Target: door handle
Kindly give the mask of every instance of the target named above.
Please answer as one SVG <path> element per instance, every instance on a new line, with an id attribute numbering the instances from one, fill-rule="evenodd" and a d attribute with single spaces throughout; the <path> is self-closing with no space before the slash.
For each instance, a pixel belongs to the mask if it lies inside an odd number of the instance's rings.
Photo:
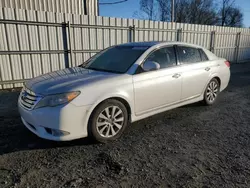
<path id="1" fill-rule="evenodd" d="M 172 76 L 174 78 L 178 78 L 182 75 L 177 73 Z"/>
<path id="2" fill-rule="evenodd" d="M 208 71 L 211 69 L 208 67 L 206 67 L 205 70 Z"/>

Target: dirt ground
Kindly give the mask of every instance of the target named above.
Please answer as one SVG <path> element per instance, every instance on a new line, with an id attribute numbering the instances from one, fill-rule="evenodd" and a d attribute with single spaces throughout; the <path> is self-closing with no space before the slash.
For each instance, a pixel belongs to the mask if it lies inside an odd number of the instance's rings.
<path id="1" fill-rule="evenodd" d="M 116 187 L 218 187 L 250 187 L 250 63 L 246 64 L 236 65 L 231 66 L 232 74 L 231 81 L 228 88 L 222 92 L 215 106 L 207 107 L 198 103 L 175 109 L 132 124 L 126 131 L 123 137 L 118 141 L 108 144 L 95 144 L 86 138 L 74 141 L 61 143 L 42 140 L 31 133 L 22 125 L 16 106 L 18 92 L 0 91 L 0 187 Z"/>

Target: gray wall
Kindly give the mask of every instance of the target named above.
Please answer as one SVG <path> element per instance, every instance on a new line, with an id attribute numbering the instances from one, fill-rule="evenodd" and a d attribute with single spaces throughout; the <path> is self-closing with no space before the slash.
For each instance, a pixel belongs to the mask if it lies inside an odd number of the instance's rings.
<path id="1" fill-rule="evenodd" d="M 97 0 L 86 0 L 86 5 L 84 5 L 84 0 L 0 0 L 0 7 L 5 8 L 9 8 L 22 9 L 31 10 L 44 11 L 62 13 L 84 14 L 91 15 L 97 15 L 98 13 L 97 4 Z M 86 11 L 88 12 L 84 12 L 84 6 L 86 6 Z"/>
<path id="2" fill-rule="evenodd" d="M 0 14 L 0 88 L 10 88 L 22 86 L 23 81 L 45 73 L 73 66 L 79 65 L 97 52 L 112 45 L 134 41 L 175 41 L 177 40 L 197 44 L 213 50 L 217 55 L 228 59 L 235 62 L 238 58 L 239 63 L 250 59 L 250 29 L 242 28 L 235 28 L 212 26 L 163 22 L 156 22 L 145 20 L 127 19 L 92 16 L 62 13 L 57 13 L 5 8 L 1 8 Z"/>

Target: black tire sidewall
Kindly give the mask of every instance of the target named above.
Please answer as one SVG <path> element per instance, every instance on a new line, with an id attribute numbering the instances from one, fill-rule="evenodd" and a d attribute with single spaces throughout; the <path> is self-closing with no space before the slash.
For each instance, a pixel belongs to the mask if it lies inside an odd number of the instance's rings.
<path id="1" fill-rule="evenodd" d="M 217 79 L 214 78 L 210 80 L 206 87 L 204 94 L 204 101 L 206 105 L 213 105 L 217 100 L 218 96 L 220 92 L 220 85 Z M 218 86 L 218 92 L 216 97 L 214 101 L 211 102 L 207 99 L 207 95 L 206 95 L 208 87 L 210 86 L 208 85 L 212 82 L 216 82 L 216 83 Z"/>
<path id="2" fill-rule="evenodd" d="M 106 143 L 110 141 L 113 141 L 117 139 L 121 136 L 128 124 L 128 112 L 124 104 L 121 102 L 117 100 L 113 99 L 108 99 L 97 106 L 90 117 L 88 126 L 88 130 L 89 136 L 99 142 Z M 118 106 L 122 111 L 124 116 L 124 120 L 123 125 L 119 132 L 114 136 L 109 138 L 102 137 L 98 132 L 97 130 L 96 123 L 98 117 L 101 112 L 108 106 Z"/>

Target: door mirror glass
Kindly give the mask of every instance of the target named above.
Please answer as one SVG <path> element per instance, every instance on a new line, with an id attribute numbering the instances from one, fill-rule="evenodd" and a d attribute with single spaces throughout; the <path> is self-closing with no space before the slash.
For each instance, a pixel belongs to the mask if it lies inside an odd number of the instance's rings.
<path id="1" fill-rule="evenodd" d="M 147 62 L 146 60 L 142 67 L 144 71 L 151 71 L 160 69 L 160 64 L 154 61 L 147 60 Z"/>

